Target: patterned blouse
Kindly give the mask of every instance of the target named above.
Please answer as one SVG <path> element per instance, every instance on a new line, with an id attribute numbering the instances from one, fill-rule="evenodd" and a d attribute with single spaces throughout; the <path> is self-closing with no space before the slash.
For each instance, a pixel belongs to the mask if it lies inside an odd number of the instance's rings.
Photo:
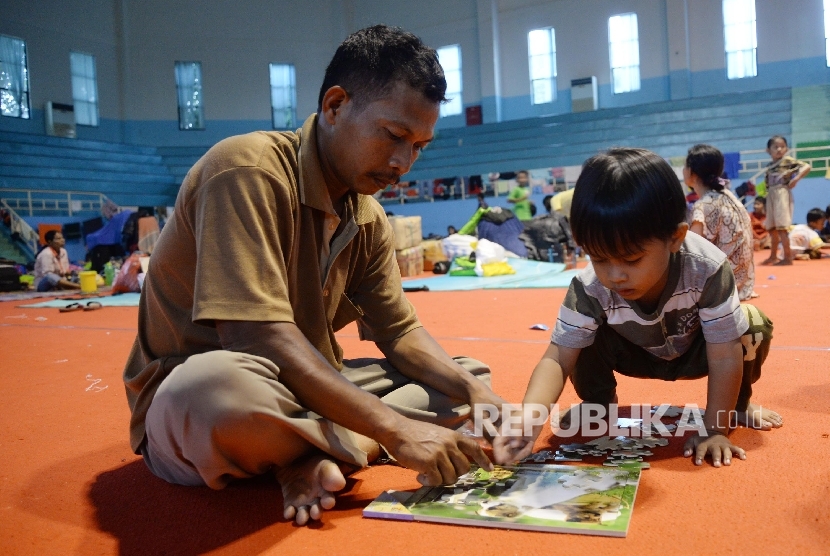
<path id="1" fill-rule="evenodd" d="M 755 276 L 754 269 L 752 227 L 748 212 L 730 190 L 721 191 L 709 190 L 696 202 L 693 209 L 692 222 L 700 222 L 703 226 L 702 235 L 725 253 L 732 267 L 740 300 L 750 299 L 754 289 Z"/>

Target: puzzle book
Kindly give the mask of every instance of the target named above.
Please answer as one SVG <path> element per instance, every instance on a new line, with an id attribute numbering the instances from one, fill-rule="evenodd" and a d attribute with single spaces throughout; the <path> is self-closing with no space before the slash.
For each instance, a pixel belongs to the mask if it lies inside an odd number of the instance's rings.
<path id="1" fill-rule="evenodd" d="M 422 488 L 414 492 L 386 491 L 364 509 L 363 517 L 414 521 L 425 521 L 473 526 L 623 537 L 627 534 L 640 477 L 641 469 L 637 464 L 614 467 L 520 464 L 515 466 L 498 466 L 491 472 L 475 467 L 452 485 Z"/>

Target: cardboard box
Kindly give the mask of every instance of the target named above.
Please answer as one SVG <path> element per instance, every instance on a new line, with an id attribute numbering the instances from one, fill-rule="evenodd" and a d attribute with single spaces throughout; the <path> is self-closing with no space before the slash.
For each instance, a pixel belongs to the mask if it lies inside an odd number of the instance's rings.
<path id="1" fill-rule="evenodd" d="M 400 271 L 402 277 L 408 277 L 420 275 L 424 270 L 424 254 L 422 245 L 415 246 L 400 250 L 396 250 L 396 258 Z"/>
<path id="2" fill-rule="evenodd" d="M 388 218 L 392 227 L 394 238 L 395 250 L 403 250 L 420 244 L 422 240 L 421 216 L 394 216 Z"/>
<path id="3" fill-rule="evenodd" d="M 441 261 L 446 261 L 447 259 L 442 249 L 441 240 L 423 240 L 421 246 L 424 252 L 424 271 L 430 271 L 434 268 L 434 263 Z"/>

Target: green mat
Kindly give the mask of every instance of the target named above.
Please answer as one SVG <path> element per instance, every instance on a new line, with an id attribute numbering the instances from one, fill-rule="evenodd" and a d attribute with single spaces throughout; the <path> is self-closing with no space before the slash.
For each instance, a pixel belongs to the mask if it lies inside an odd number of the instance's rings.
<path id="1" fill-rule="evenodd" d="M 564 264 L 509 258 L 508 262 L 516 270 L 516 274 L 510 275 L 487 277 L 479 277 L 438 275 L 434 277 L 405 280 L 403 284 L 404 288 L 410 288 L 427 287 L 430 291 L 459 291 L 483 289 L 555 288 L 568 288 L 573 277 L 580 271 L 575 269 L 566 271 Z"/>
<path id="2" fill-rule="evenodd" d="M 85 304 L 90 301 L 100 302 L 103 307 L 118 307 L 133 306 L 137 307 L 139 305 L 140 293 L 124 293 L 116 295 L 78 299 L 61 298 L 32 304 L 20 305 L 20 307 L 31 308 L 61 308 L 73 303 Z"/>

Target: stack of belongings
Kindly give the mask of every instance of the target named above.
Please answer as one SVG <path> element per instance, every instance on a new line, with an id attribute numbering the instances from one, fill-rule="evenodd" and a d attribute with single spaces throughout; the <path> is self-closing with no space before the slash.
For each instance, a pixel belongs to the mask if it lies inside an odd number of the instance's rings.
<path id="1" fill-rule="evenodd" d="M 519 236 L 526 246 L 528 259 L 551 262 L 567 263 L 569 253 L 575 253 L 575 244 L 568 221 L 559 213 L 554 212 L 541 216 L 537 216 L 528 221 L 524 221 L 524 232 Z"/>
<path id="2" fill-rule="evenodd" d="M 420 275 L 424 270 L 424 250 L 422 245 L 421 216 L 390 216 L 389 221 L 393 231 L 396 257 L 402 278 Z"/>
<path id="3" fill-rule="evenodd" d="M 527 248 L 519 237 L 524 232 L 524 224 L 508 209 L 497 207 L 492 207 L 482 214 L 477 226 L 477 235 L 479 239 L 485 239 L 501 245 L 507 251 L 509 256 L 527 258 Z"/>

